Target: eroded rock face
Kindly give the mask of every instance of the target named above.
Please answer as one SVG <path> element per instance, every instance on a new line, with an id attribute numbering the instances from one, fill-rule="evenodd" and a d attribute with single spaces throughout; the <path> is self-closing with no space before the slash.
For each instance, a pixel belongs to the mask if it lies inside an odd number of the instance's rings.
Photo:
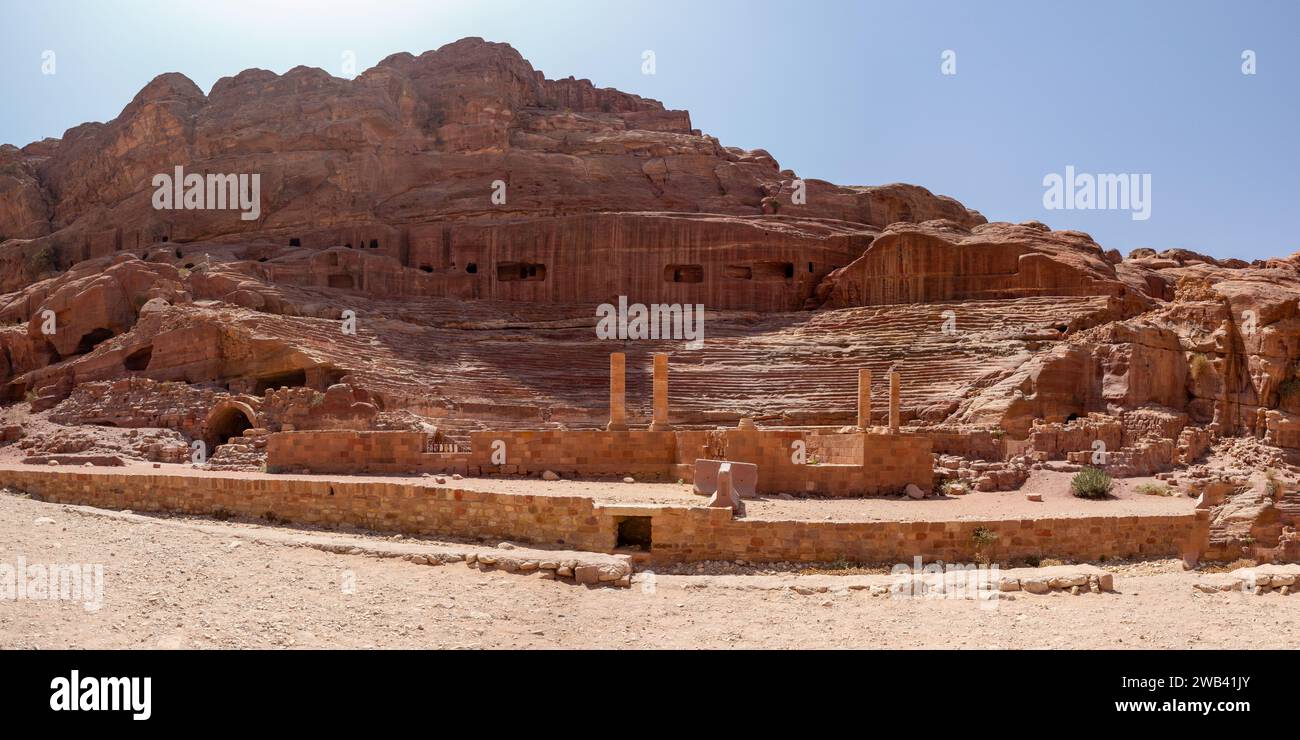
<path id="1" fill-rule="evenodd" d="M 830 307 L 966 300 L 1000 299 L 1048 295 L 1076 295 L 1129 296 L 1140 302 L 1146 298 L 1144 290 L 1133 294 L 1121 280 L 1103 251 L 1087 234 L 1071 231 L 1053 231 L 1037 221 L 1022 224 L 988 223 L 971 227 L 952 221 L 928 221 L 921 223 L 896 223 L 881 233 L 861 257 L 829 278 L 820 290 Z"/>
<path id="2" fill-rule="evenodd" d="M 1100 439 L 1127 476 L 1189 468 L 1225 439 L 1247 439 L 1276 451 L 1280 467 L 1300 448 L 1300 264 L 1294 256 L 1249 264 L 1178 249 L 1105 250 L 1087 235 L 1037 223 L 988 223 L 978 212 L 915 185 L 847 186 L 800 178 L 765 151 L 732 148 L 693 128 L 688 113 L 583 80 L 548 80 L 507 45 L 466 39 L 418 56 L 395 54 L 351 81 L 301 66 L 281 75 L 254 69 L 218 81 L 207 95 L 179 73 L 158 76 L 110 122 L 79 125 L 61 137 L 0 151 L 0 399 L 52 412 L 57 424 L 162 427 L 189 437 L 255 450 L 265 428 L 420 429 L 458 441 L 483 428 L 598 428 L 608 420 L 608 352 L 628 352 L 628 409 L 633 425 L 650 420 L 649 354 L 672 352 L 671 411 L 674 425 L 708 428 L 749 417 L 767 425 L 840 427 L 856 422 L 857 370 L 873 371 L 879 419 L 890 367 L 902 373 L 902 424 L 931 435 L 956 457 L 985 459 L 964 467 L 973 488 L 1015 488 L 1032 458 L 1086 464 Z M 702 350 L 671 339 L 626 344 L 596 337 L 596 304 L 627 302 L 704 305 L 707 317 Z M 261 199 L 256 219 L 242 219 L 240 210 L 155 210 L 153 177 L 180 168 L 191 174 L 258 174 Z M 1258 525 L 1262 503 L 1238 518 Z M 980 445 L 953 441 L 983 434 Z"/>
<path id="3" fill-rule="evenodd" d="M 1020 392 L 998 394 L 1009 401 L 994 409 L 1005 409 L 1004 423 L 1020 415 L 1022 420 L 1005 425 L 1010 430 L 1035 417 L 1047 419 L 1105 408 L 1128 409 L 1153 404 L 1186 413 L 1193 423 L 1211 425 L 1224 434 L 1247 433 L 1262 437 L 1273 427 L 1277 441 L 1287 437 L 1288 416 L 1300 409 L 1296 379 L 1300 345 L 1296 307 L 1300 297 L 1300 278 L 1295 269 L 1282 267 L 1225 269 L 1198 264 L 1190 268 L 1164 268 L 1161 277 L 1177 284 L 1175 300 L 1158 303 L 1144 314 L 1079 331 L 1063 346 L 1034 358 L 1003 384 Z"/>
<path id="4" fill-rule="evenodd" d="M 31 260 L 33 271 L 59 268 L 119 250 L 142 250 L 163 241 L 185 243 L 216 239 L 291 241 L 312 248 L 349 245 L 394 257 L 407 267 L 464 268 L 468 259 L 453 260 L 458 234 L 446 232 L 451 223 L 474 219 L 495 223 L 580 213 L 679 212 L 751 217 L 772 213 L 804 219 L 833 219 L 878 228 L 898 220 L 950 219 L 969 226 L 984 221 L 980 215 L 914 185 L 849 188 L 809 180 L 807 204 L 793 204 L 795 173 L 782 169 L 766 151 L 730 148 L 692 128 L 688 114 L 638 96 L 593 86 L 588 80 L 547 80 L 508 45 L 468 38 L 422 55 L 395 54 L 351 81 L 301 66 L 281 75 L 254 69 L 218 81 L 207 96 L 180 73 L 163 74 L 148 84 L 113 122 L 80 125 L 56 140 L 0 151 L 0 237 L 32 240 L 8 243 L 0 259 L 12 265 Z M 189 174 L 259 173 L 261 202 L 258 219 L 243 220 L 238 210 L 155 210 L 153 177 L 180 166 Z M 0 289 L 13 290 L 31 277 L 8 269 Z M 469 249 L 489 250 L 497 245 L 468 233 L 459 239 Z M 535 233 L 501 234 L 505 246 L 526 244 Z M 562 244 L 570 236 L 562 224 L 552 236 Z M 492 202 L 498 180 L 505 202 Z"/>
<path id="5" fill-rule="evenodd" d="M 10 144 L 0 145 L 0 225 L 0 243 L 10 239 L 29 239 L 46 235 L 50 229 L 51 213 L 35 170 L 40 158 L 34 154 L 30 155 Z"/>

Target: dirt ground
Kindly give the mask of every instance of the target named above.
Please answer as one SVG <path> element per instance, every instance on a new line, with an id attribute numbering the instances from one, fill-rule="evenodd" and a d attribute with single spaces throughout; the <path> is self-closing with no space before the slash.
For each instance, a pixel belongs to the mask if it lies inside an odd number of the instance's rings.
<path id="1" fill-rule="evenodd" d="M 293 544 L 300 530 L 203 519 L 119 518 L 90 510 L 0 494 L 0 570 L 22 558 L 28 563 L 99 563 L 105 567 L 103 605 L 94 612 L 73 601 L 0 598 L 0 648 L 823 648 L 1292 648 L 1300 643 L 1300 596 L 1199 593 L 1190 586 L 1198 578 L 1171 560 L 1114 566 L 1117 593 L 1003 597 L 991 607 L 973 601 L 893 598 L 835 586 L 836 577 L 783 574 L 772 576 L 640 576 L 630 589 L 590 588 L 501 572 L 481 572 L 458 563 L 435 567 L 360 555 L 336 554 Z M 273 529 L 282 542 L 257 542 L 245 536 Z M 382 544 L 391 538 L 348 535 Z"/>

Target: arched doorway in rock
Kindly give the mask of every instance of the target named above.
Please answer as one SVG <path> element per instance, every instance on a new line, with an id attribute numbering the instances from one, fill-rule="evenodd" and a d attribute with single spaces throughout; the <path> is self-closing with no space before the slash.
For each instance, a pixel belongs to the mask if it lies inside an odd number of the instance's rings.
<path id="1" fill-rule="evenodd" d="M 256 412 L 246 404 L 234 401 L 227 401 L 219 404 L 210 411 L 205 424 L 205 442 L 208 446 L 209 455 L 218 446 L 227 442 L 233 438 L 241 436 L 245 430 L 257 427 L 258 422 Z"/>
<path id="2" fill-rule="evenodd" d="M 77 348 L 75 354 L 82 355 L 89 353 L 99 344 L 114 336 L 111 330 L 104 328 L 97 328 L 85 334 L 84 334 L 80 340 Z"/>

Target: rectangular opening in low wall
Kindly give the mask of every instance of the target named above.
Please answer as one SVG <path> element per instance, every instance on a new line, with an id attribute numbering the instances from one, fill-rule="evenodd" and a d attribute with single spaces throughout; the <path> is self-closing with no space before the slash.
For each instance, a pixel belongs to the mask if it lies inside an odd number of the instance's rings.
<path id="1" fill-rule="evenodd" d="M 638 549 L 644 551 L 650 551 L 652 547 L 652 517 L 646 516 L 628 516 L 616 518 L 617 527 L 616 548 Z"/>

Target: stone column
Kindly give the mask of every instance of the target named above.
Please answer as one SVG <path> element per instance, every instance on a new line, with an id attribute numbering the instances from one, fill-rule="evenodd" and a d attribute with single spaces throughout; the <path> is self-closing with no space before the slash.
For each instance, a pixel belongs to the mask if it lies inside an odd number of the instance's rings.
<path id="1" fill-rule="evenodd" d="M 895 434 L 899 432 L 900 420 L 900 374 L 895 370 L 891 369 L 889 373 L 889 421 L 888 419 L 890 433 Z"/>
<path id="2" fill-rule="evenodd" d="M 865 431 L 871 427 L 871 385 L 872 375 L 870 369 L 858 369 L 858 409 L 857 426 Z"/>
<path id="3" fill-rule="evenodd" d="M 670 431 L 672 427 L 669 421 L 668 386 L 668 373 L 669 365 L 667 353 L 656 353 L 653 358 L 653 418 L 650 431 Z"/>
<path id="4" fill-rule="evenodd" d="M 606 430 L 611 431 L 627 431 L 625 400 L 625 355 L 621 353 L 610 353 L 610 417 Z"/>

